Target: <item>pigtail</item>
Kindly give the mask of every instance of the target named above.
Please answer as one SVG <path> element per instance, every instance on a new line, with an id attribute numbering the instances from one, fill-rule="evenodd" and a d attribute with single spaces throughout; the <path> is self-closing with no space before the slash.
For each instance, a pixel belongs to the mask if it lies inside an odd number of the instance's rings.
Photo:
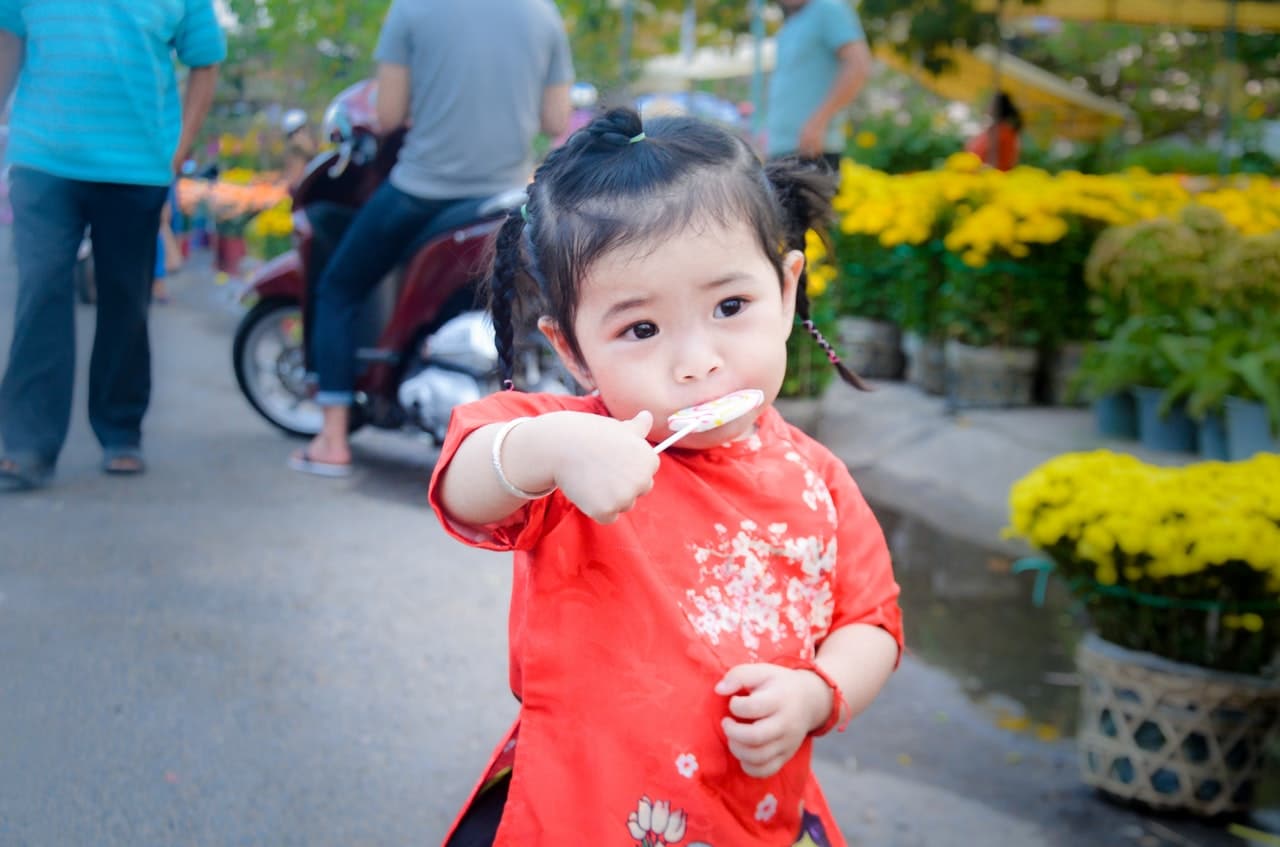
<path id="1" fill-rule="evenodd" d="M 832 346 L 818 328 L 810 316 L 810 306 L 806 290 L 806 274 L 802 274 L 797 286 L 796 303 L 796 311 L 801 320 L 802 325 L 826 354 L 829 360 L 844 382 L 860 390 L 871 391 L 871 387 L 859 376 L 844 364 Z"/>
<path id="2" fill-rule="evenodd" d="M 518 289 L 518 277 L 522 269 L 520 252 L 525 224 L 521 211 L 513 211 L 500 228 L 495 243 L 492 271 L 488 283 L 488 307 L 492 316 L 499 361 L 499 372 L 504 389 L 514 389 L 513 377 L 515 353 L 514 334 L 514 305 Z"/>
<path id="3" fill-rule="evenodd" d="M 836 188 L 836 181 L 828 171 L 818 164 L 793 158 L 770 161 L 765 167 L 765 175 L 781 210 L 785 249 L 804 251 L 807 231 L 813 230 L 830 250 L 828 231 L 834 220 L 832 201 Z M 796 295 L 796 312 L 803 326 L 821 348 L 844 382 L 860 390 L 872 390 L 866 382 L 844 364 L 830 343 L 812 320 L 807 292 L 807 265 L 798 281 Z"/>
<path id="4" fill-rule="evenodd" d="M 765 176 L 781 209 L 783 229 L 786 241 L 786 249 L 804 250 L 807 230 L 813 229 L 826 241 L 825 233 L 835 219 L 832 203 L 836 188 L 836 181 L 832 174 L 819 164 L 792 157 L 769 161 L 765 166 Z"/>

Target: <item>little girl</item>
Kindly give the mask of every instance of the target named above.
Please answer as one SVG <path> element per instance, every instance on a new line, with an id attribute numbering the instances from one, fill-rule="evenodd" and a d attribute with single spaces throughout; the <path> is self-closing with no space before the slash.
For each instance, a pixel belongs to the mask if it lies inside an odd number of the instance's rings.
<path id="1" fill-rule="evenodd" d="M 732 847 L 844 844 L 811 771 L 811 738 L 843 724 L 870 704 L 897 663 L 902 640 L 898 594 L 882 532 L 845 468 L 828 450 L 783 421 L 771 404 L 783 383 L 787 340 L 797 313 L 847 381 L 860 385 L 808 319 L 803 250 L 805 232 L 829 222 L 830 177 L 794 162 L 763 165 L 742 141 L 709 124 L 682 117 L 642 122 L 632 110 L 614 110 L 576 133 L 537 170 L 526 205 L 498 233 L 490 295 L 501 362 L 510 389 L 515 328 L 533 315 L 565 366 L 591 395 L 574 397 L 505 391 L 455 410 L 431 486 L 431 502 L 449 532 L 467 545 L 516 552 L 510 619 L 510 678 L 520 711 L 446 844 Z M 686 437 L 658 456 L 651 445 L 669 435 L 670 413 L 744 389 L 762 390 L 764 406 L 718 429 Z"/>

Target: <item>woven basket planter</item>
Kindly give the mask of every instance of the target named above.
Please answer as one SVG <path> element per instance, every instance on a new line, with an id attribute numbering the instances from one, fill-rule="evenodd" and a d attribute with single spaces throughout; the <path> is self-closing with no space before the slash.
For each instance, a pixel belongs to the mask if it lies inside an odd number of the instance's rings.
<path id="1" fill-rule="evenodd" d="M 1077 742 L 1082 780 L 1116 798 L 1159 809 L 1178 810 L 1211 816 L 1250 809 L 1268 740 L 1280 721 L 1280 681 L 1214 671 L 1126 649 L 1090 634 L 1080 643 L 1076 658 L 1082 678 L 1081 721 Z"/>
<path id="2" fill-rule="evenodd" d="M 838 339 L 845 363 L 856 373 L 869 379 L 897 379 L 903 374 L 903 357 L 901 347 L 901 330 L 893 323 L 850 316 L 844 316 L 838 320 Z"/>
<path id="3" fill-rule="evenodd" d="M 999 408 L 1029 406 L 1034 402 L 1033 387 L 1039 352 L 1029 348 L 977 347 L 950 340 L 944 345 L 948 406 L 957 409 L 980 408 Z"/>

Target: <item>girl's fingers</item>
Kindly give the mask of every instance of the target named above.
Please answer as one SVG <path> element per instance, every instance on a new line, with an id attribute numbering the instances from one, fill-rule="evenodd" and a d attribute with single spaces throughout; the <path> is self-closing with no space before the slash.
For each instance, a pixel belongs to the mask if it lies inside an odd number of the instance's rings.
<path id="1" fill-rule="evenodd" d="M 766 717 L 778 710 L 778 705 L 774 698 L 760 691 L 756 691 L 750 694 L 731 697 L 728 704 L 728 708 L 731 715 L 741 720 L 755 720 Z"/>
<path id="2" fill-rule="evenodd" d="M 725 718 L 722 722 L 722 727 L 728 740 L 732 744 L 736 743 L 745 747 L 757 748 L 774 743 L 783 736 L 782 729 L 778 721 L 770 719 L 758 720 L 752 723 L 744 723 L 736 721 L 731 718 Z"/>

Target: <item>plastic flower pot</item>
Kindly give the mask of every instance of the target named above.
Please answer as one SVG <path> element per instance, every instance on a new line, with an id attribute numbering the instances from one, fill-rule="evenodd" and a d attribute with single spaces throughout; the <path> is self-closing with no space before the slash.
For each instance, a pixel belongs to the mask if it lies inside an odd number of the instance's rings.
<path id="1" fill-rule="evenodd" d="M 1139 439 L 1144 446 L 1154 449 L 1170 451 L 1192 452 L 1196 446 L 1196 425 L 1181 405 L 1174 406 L 1164 417 L 1158 413 L 1164 394 L 1163 390 L 1136 385 L 1133 390 L 1137 403 Z"/>
<path id="2" fill-rule="evenodd" d="M 1203 459 L 1215 461 L 1226 461 L 1229 457 L 1227 433 L 1223 416 L 1219 413 L 1208 414 L 1203 420 L 1198 422 L 1197 431 L 1197 452 Z"/>
<path id="3" fill-rule="evenodd" d="M 1092 405 L 1096 428 L 1099 434 L 1110 437 L 1135 440 L 1138 436 L 1138 425 L 1135 399 L 1130 391 L 1118 391 L 1103 396 L 1095 400 Z"/>
<path id="4" fill-rule="evenodd" d="M 1280 441 L 1273 437 L 1271 432 L 1266 408 L 1260 403 L 1229 396 L 1226 400 L 1225 424 L 1227 439 L 1227 450 L 1228 458 L 1233 461 L 1243 460 L 1262 452 L 1280 452 Z"/>
<path id="5" fill-rule="evenodd" d="M 232 275 L 239 274 L 240 265 L 246 254 L 245 238 L 238 236 L 218 235 L 215 244 L 215 269 Z"/>

